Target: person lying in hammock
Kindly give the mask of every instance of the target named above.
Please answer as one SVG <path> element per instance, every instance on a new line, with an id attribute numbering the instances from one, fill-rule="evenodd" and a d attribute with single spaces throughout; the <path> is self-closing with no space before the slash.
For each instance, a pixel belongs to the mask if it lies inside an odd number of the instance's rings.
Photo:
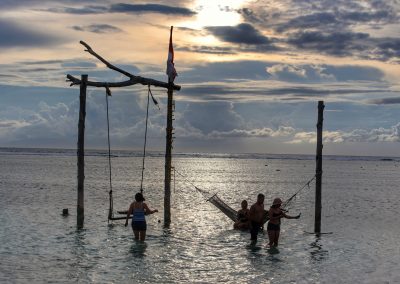
<path id="1" fill-rule="evenodd" d="M 234 224 L 234 229 L 241 230 L 248 230 L 250 226 L 249 214 L 248 203 L 245 199 L 241 203 L 241 208 L 238 212 L 237 219 L 238 219 Z"/>

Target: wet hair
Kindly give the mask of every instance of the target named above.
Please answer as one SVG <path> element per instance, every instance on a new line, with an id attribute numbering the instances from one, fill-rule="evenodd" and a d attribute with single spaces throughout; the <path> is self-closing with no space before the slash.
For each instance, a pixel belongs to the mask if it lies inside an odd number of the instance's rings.
<path id="1" fill-rule="evenodd" d="M 263 198 L 265 198 L 264 194 L 260 193 L 259 193 L 257 197 L 258 199 Z"/>
<path id="2" fill-rule="evenodd" d="M 141 202 L 145 201 L 145 199 L 142 194 L 143 193 L 137 193 L 136 192 L 135 199 L 137 202 Z"/>

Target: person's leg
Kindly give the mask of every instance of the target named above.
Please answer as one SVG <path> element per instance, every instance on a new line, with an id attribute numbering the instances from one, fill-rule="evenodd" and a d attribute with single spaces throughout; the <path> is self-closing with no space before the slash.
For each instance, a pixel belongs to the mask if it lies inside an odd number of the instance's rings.
<path id="1" fill-rule="evenodd" d="M 257 237 L 259 229 L 259 224 L 255 222 L 252 222 L 250 231 L 251 235 L 251 240 L 253 243 L 257 242 Z"/>
<path id="2" fill-rule="evenodd" d="M 274 242 L 273 242 L 275 247 L 279 246 L 278 245 L 280 232 L 278 229 L 276 232 L 275 230 L 274 238 Z"/>
<path id="3" fill-rule="evenodd" d="M 139 240 L 139 231 L 137 230 L 133 230 L 134 234 L 134 236 L 135 240 Z"/>
<path id="4" fill-rule="evenodd" d="M 269 240 L 268 246 L 271 247 L 273 246 L 275 238 L 275 231 L 270 230 L 266 231 L 268 232 L 268 236 Z"/>
<path id="5" fill-rule="evenodd" d="M 146 231 L 139 231 L 139 240 L 143 242 L 145 241 L 146 233 Z"/>

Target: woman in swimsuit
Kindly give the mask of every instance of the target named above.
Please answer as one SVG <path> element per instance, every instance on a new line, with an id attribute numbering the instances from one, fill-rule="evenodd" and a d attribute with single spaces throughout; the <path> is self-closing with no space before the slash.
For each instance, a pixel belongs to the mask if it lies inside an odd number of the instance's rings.
<path id="1" fill-rule="evenodd" d="M 277 247 L 279 239 L 281 218 L 294 219 L 298 219 L 300 218 L 300 214 L 296 216 L 290 216 L 284 213 L 282 209 L 280 207 L 282 203 L 281 199 L 279 198 L 275 198 L 272 205 L 269 210 L 268 213 L 269 217 L 269 221 L 267 226 L 267 230 L 269 239 L 269 244 L 267 244 L 271 247 Z"/>
<path id="2" fill-rule="evenodd" d="M 135 239 L 136 240 L 144 241 L 145 239 L 147 227 L 145 216 L 151 214 L 158 212 L 158 210 L 150 210 L 146 203 L 144 203 L 145 199 L 141 193 L 137 193 L 135 196 L 135 201 L 131 203 L 131 204 L 128 210 L 125 225 L 127 227 L 129 218 L 132 213 L 132 229 L 134 233 Z"/>

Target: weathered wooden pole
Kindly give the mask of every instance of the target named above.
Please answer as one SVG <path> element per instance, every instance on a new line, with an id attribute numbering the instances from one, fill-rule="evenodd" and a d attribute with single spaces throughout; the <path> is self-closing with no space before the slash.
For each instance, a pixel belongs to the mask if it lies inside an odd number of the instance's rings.
<path id="1" fill-rule="evenodd" d="M 167 117 L 166 140 L 165 165 L 165 184 L 164 207 L 164 226 L 167 227 L 171 224 L 171 212 L 170 208 L 171 198 L 171 177 L 172 155 L 172 135 L 173 127 L 172 123 L 173 121 L 172 117 L 173 113 L 173 90 L 172 85 L 168 89 L 168 94 Z"/>
<path id="2" fill-rule="evenodd" d="M 315 207 L 315 220 L 314 233 L 321 233 L 321 220 L 322 198 L 321 194 L 322 178 L 322 152 L 323 146 L 322 142 L 323 122 L 324 101 L 318 101 L 318 111 L 317 134 L 317 139 L 316 162 L 316 184 Z"/>
<path id="3" fill-rule="evenodd" d="M 86 105 L 86 94 L 88 78 L 88 75 L 81 75 L 80 90 L 80 107 L 79 111 L 78 134 L 77 153 L 78 159 L 77 163 L 78 169 L 78 190 L 77 213 L 77 228 L 79 229 L 83 228 L 84 222 L 84 177 L 85 179 L 84 172 L 84 135 L 85 127 Z"/>

